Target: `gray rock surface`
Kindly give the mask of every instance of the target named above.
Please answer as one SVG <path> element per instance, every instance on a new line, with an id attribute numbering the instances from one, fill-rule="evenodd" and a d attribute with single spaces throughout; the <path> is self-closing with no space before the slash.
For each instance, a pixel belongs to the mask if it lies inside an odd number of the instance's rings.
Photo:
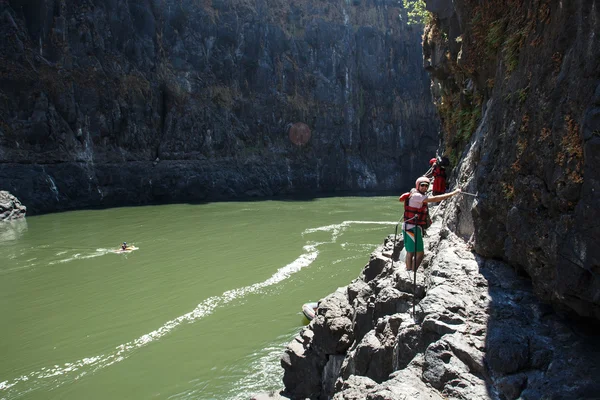
<path id="1" fill-rule="evenodd" d="M 318 315 L 289 346 L 283 357 L 285 396 L 295 399 L 510 399 L 564 398 L 591 399 L 598 397 L 600 367 L 597 363 L 600 347 L 593 327 L 563 318 L 537 299 L 529 281 L 503 262 L 477 256 L 467 242 L 441 226 L 443 218 L 441 213 L 436 217 L 427 239 L 427 261 L 417 274 L 416 313 L 412 316 L 412 275 L 405 271 L 403 262 L 392 263 L 384 254 L 392 250 L 389 239 L 374 253 L 358 279 L 319 302 Z M 333 373 L 338 377 L 333 392 L 322 378 Z M 452 209 L 462 200 L 456 197 L 441 207 Z M 377 298 L 388 305 L 377 309 Z M 333 363 L 337 371 L 331 371 L 331 359 L 344 361 Z M 373 268 L 379 272 L 375 277 L 369 270 Z"/>
<path id="2" fill-rule="evenodd" d="M 7 221 L 20 219 L 25 218 L 26 213 L 27 209 L 17 198 L 8 192 L 0 190 L 0 221 Z"/>
<path id="3" fill-rule="evenodd" d="M 352 328 L 344 334 L 355 339 L 345 352 L 320 352 L 319 359 L 344 357 L 333 394 L 322 383 L 320 391 L 305 392 L 294 376 L 294 370 L 285 367 L 285 382 L 294 382 L 291 398 L 340 399 L 597 399 L 600 392 L 598 322 L 600 318 L 599 241 L 597 193 L 600 189 L 598 163 L 600 87 L 600 42 L 595 39 L 600 11 L 592 2 L 560 3 L 541 1 L 511 3 L 426 0 L 427 8 L 436 13 L 424 36 L 424 67 L 431 73 L 434 98 L 443 121 L 443 149 L 457 164 L 450 181 L 476 196 L 460 195 L 438 207 L 439 214 L 427 240 L 427 253 L 415 284 L 401 265 L 385 259 L 391 252 L 386 244 L 374 253 L 357 281 L 338 291 L 335 298 L 351 305 Z M 321 347 L 328 319 L 315 320 L 305 329 L 322 332 L 303 345 L 312 348 Z M 415 314 L 411 314 L 413 300 L 417 302 Z M 348 299 L 339 299 L 344 291 Z"/>
<path id="4" fill-rule="evenodd" d="M 454 175 L 458 184 L 479 195 L 477 199 L 467 198 L 453 211 L 453 229 L 466 240 L 471 238 L 475 251 L 486 257 L 500 259 L 518 268 L 531 278 L 536 294 L 565 312 L 600 319 L 600 234 L 598 196 L 600 192 L 600 44 L 597 37 L 600 8 L 592 2 L 570 2 L 566 8 L 555 2 L 517 2 L 508 6 L 502 2 L 486 2 L 427 0 L 427 8 L 438 14 L 424 36 L 425 67 L 431 73 L 434 98 L 443 121 L 443 148 L 459 165 Z"/>
<path id="5" fill-rule="evenodd" d="M 427 160 L 437 147 L 439 124 L 431 99 L 428 76 L 420 67 L 422 57 L 421 30 L 402 24 L 398 16 L 406 13 L 398 1 L 241 1 L 226 0 L 202 2 L 192 0 L 140 1 L 0 1 L 0 100 L 0 183 L 27 204 L 30 214 L 80 208 L 175 202 L 193 202 L 280 195 L 392 190 L 409 185 L 414 175 L 422 173 Z"/>

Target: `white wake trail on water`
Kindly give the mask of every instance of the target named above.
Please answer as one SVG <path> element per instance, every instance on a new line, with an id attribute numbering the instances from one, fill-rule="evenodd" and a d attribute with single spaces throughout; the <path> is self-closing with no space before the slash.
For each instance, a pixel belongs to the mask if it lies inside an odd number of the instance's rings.
<path id="1" fill-rule="evenodd" d="M 251 354 L 249 358 L 259 357 L 253 361 L 247 367 L 252 373 L 245 376 L 233 385 L 229 395 L 228 400 L 244 400 L 250 398 L 250 396 L 264 391 L 266 387 L 278 387 L 283 376 L 283 371 L 279 364 L 283 350 L 290 340 L 288 336 L 278 337 L 278 341 L 263 349 L 258 353 Z"/>
<path id="2" fill-rule="evenodd" d="M 74 261 L 94 258 L 109 254 L 115 254 L 115 249 L 98 248 L 93 253 L 76 252 L 71 255 L 69 255 L 70 250 L 61 250 L 55 253 L 56 257 L 67 257 L 65 258 L 60 258 L 44 263 L 39 262 L 39 258 L 37 257 L 25 260 L 25 265 L 5 270 L 0 270 L 0 275 L 30 269 L 44 265 L 53 266 L 53 265 L 62 264 Z M 43 249 L 48 247 L 47 245 L 39 246 L 39 249 Z M 8 257 L 12 259 L 17 258 L 16 254 Z"/>
<path id="3" fill-rule="evenodd" d="M 15 398 L 28 392 L 50 384 L 58 386 L 62 384 L 60 378 L 66 379 L 67 375 L 78 373 L 72 380 L 79 379 L 91 371 L 93 372 L 121 361 L 130 355 L 133 351 L 161 338 L 183 323 L 192 323 L 211 314 L 217 308 L 261 289 L 278 283 L 286 279 L 303 268 L 309 266 L 318 256 L 317 244 L 303 246 L 304 253 L 291 263 L 279 269 L 268 280 L 248 286 L 227 291 L 218 296 L 210 297 L 202 302 L 192 311 L 167 322 L 157 329 L 134 340 L 116 347 L 114 352 L 106 354 L 81 359 L 72 363 L 67 363 L 50 367 L 45 367 L 39 370 L 9 381 L 0 382 L 0 391 L 8 390 L 21 383 L 36 380 L 56 379 L 46 382 L 19 394 L 15 393 Z M 81 371 L 84 367 L 87 370 Z"/>
<path id="4" fill-rule="evenodd" d="M 251 397 L 250 394 L 254 395 L 265 391 L 265 388 L 271 388 L 280 386 L 283 375 L 283 369 L 279 366 L 279 361 L 284 350 L 287 345 L 297 333 L 294 333 L 290 336 L 285 336 L 279 337 L 276 341 L 257 353 L 251 355 L 250 358 L 259 357 L 248 366 L 250 373 L 236 382 L 232 387 L 227 400 L 242 400 Z M 317 232 L 331 232 L 331 240 L 327 242 L 322 242 L 315 245 L 336 243 L 338 239 L 344 232 L 348 228 L 352 225 L 383 225 L 388 226 L 397 224 L 397 221 L 345 221 L 341 223 L 323 226 L 315 228 L 309 228 L 302 232 L 302 237 Z M 374 244 L 360 244 L 344 242 L 339 245 L 345 249 L 352 248 L 362 250 L 372 250 Z M 364 254 L 346 257 L 332 262 L 333 264 L 353 260 L 364 256 Z M 183 398 L 194 398 L 192 396 Z"/>
<path id="5" fill-rule="evenodd" d="M 331 232 L 332 236 L 331 243 L 335 243 L 340 235 L 348 228 L 353 224 L 366 225 L 394 225 L 398 222 L 392 221 L 345 221 L 338 224 L 333 224 L 315 228 L 310 228 L 305 230 L 302 234 L 303 238 L 307 234 L 318 232 Z"/>
<path id="6" fill-rule="evenodd" d="M 112 249 L 98 248 L 94 253 L 84 254 L 80 253 L 76 253 L 69 257 L 49 262 L 48 265 L 52 265 L 70 262 L 72 261 L 93 258 L 105 255 L 111 253 L 116 252 Z M 67 251 L 61 251 L 57 253 L 56 252 L 56 256 L 61 256 L 67 253 Z"/>
<path id="7" fill-rule="evenodd" d="M 328 243 L 335 243 L 340 235 L 349 227 L 354 224 L 374 225 L 393 225 L 397 222 L 383 221 L 345 221 L 341 223 L 307 229 L 301 233 L 302 237 L 315 232 L 331 232 L 331 242 L 309 242 L 303 247 L 304 253 L 292 262 L 279 269 L 267 280 L 252 285 L 223 292 L 220 296 L 214 296 L 206 299 L 200 303 L 191 311 L 167 322 L 155 330 L 127 343 L 118 346 L 110 353 L 81 359 L 71 363 L 46 367 L 14 379 L 0 382 L 0 392 L 5 391 L 2 395 L 2 400 L 14 399 L 22 396 L 27 393 L 49 385 L 57 387 L 67 382 L 68 378 L 73 375 L 72 381 L 79 379 L 85 375 L 117 363 L 125 359 L 136 350 L 165 336 L 183 323 L 193 323 L 213 313 L 215 309 L 264 288 L 278 283 L 286 279 L 303 268 L 309 266 L 316 260 L 319 253 L 317 246 Z M 100 256 L 108 253 L 111 249 L 98 249 L 95 253 L 84 255 L 76 254 L 71 257 L 54 262 L 69 262 L 76 258 L 91 258 Z M 16 393 L 10 393 L 9 389 L 26 382 L 36 382 L 37 385 Z M 272 348 L 266 358 L 272 358 Z"/>

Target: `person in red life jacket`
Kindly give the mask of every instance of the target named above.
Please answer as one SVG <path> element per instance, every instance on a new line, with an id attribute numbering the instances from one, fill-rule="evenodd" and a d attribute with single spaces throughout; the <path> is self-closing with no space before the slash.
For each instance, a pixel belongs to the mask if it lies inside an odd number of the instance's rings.
<path id="1" fill-rule="evenodd" d="M 446 191 L 446 172 L 444 167 L 436 163 L 433 170 L 433 178 L 434 178 L 432 191 L 434 196 L 444 194 Z"/>
<path id="2" fill-rule="evenodd" d="M 434 196 L 444 194 L 446 191 L 446 171 L 444 167 L 436 158 L 432 158 L 429 162 L 431 169 L 424 175 L 429 178 L 434 177 L 432 192 Z"/>
<path id="3" fill-rule="evenodd" d="M 430 167 L 426 173 L 422 175 L 424 176 L 431 179 L 433 176 L 433 171 L 436 164 L 436 158 L 432 158 L 429 162 Z"/>
<path id="4" fill-rule="evenodd" d="M 436 158 L 431 158 L 433 159 L 430 159 L 429 163 L 430 167 L 430 171 L 431 171 L 433 167 L 436 163 L 437 159 L 436 161 Z"/>
<path id="5" fill-rule="evenodd" d="M 406 252 L 406 257 L 405 261 L 407 271 L 413 271 L 413 264 L 416 271 L 423 260 L 424 254 L 423 231 L 428 225 L 428 203 L 432 203 L 439 202 L 460 193 L 462 189 L 457 189 L 452 192 L 445 194 L 429 196 L 426 193 L 430 185 L 430 179 L 422 175 L 416 181 L 416 188 L 412 189 L 410 193 L 406 193 L 401 196 L 399 200 L 405 202 L 403 233 Z"/>

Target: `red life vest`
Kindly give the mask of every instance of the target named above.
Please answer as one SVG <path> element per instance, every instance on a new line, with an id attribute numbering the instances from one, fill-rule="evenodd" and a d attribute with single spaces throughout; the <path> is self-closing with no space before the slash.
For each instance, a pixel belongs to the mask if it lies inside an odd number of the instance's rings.
<path id="1" fill-rule="evenodd" d="M 409 201 L 412 193 L 405 199 L 404 204 L 404 221 L 411 224 L 421 226 L 425 229 L 430 226 L 431 223 L 428 214 L 428 208 L 427 203 L 423 203 L 422 207 L 418 208 L 409 206 Z M 417 218 L 413 219 L 416 215 Z"/>
<path id="2" fill-rule="evenodd" d="M 445 169 L 441 167 L 436 165 L 436 166 L 433 170 L 433 175 L 434 179 L 433 183 L 433 187 L 432 189 L 435 194 L 440 193 L 444 193 L 446 190 L 446 174 Z"/>

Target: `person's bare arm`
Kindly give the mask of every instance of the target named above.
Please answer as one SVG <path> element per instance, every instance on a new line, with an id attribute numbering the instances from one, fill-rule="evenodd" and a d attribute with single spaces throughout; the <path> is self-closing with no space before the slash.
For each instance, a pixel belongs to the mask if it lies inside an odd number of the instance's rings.
<path id="1" fill-rule="evenodd" d="M 461 192 L 461 189 L 457 189 L 452 192 L 441 195 L 427 197 L 423 202 L 426 203 L 432 203 L 441 201 L 449 198 Z"/>

